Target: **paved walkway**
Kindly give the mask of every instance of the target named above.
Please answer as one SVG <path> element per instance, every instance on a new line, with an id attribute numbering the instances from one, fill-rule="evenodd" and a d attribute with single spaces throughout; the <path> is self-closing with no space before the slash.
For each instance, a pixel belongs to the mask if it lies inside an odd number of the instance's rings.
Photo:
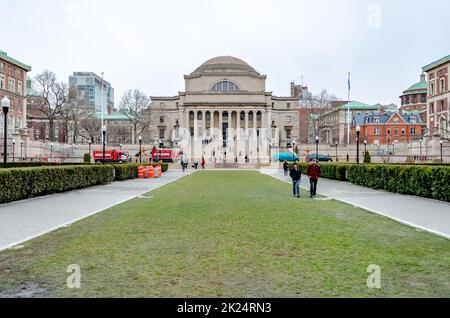
<path id="1" fill-rule="evenodd" d="M 137 197 L 177 180 L 193 172 L 183 173 L 179 170 L 170 170 L 158 179 L 139 179 L 113 183 L 79 190 L 0 205 L 0 251 L 20 244 L 34 238 L 98 213 L 116 205 Z"/>
<path id="2" fill-rule="evenodd" d="M 414 196 L 409 196 L 371 189 L 345 182 L 322 179 L 319 182 L 318 193 L 326 197 L 347 203 L 390 218 L 400 222 L 450 239 L 450 203 L 443 202 Z M 283 181 L 291 182 L 289 177 L 285 177 L 282 171 L 278 170 L 261 170 L 261 172 Z M 303 175 L 302 182 L 302 188 L 309 190 L 309 181 L 307 177 Z"/>

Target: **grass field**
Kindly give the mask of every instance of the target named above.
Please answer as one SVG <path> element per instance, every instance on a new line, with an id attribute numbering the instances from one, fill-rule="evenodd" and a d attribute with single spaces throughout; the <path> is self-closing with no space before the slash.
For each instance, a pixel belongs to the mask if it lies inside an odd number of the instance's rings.
<path id="1" fill-rule="evenodd" d="M 13 295 L 27 285 L 36 291 L 32 296 L 71 297 L 402 297 L 450 297 L 450 241 L 409 227 L 336 201 L 312 200 L 303 193 L 302 199 L 291 198 L 291 185 L 254 172 L 214 172 L 200 172 L 152 192 L 146 198 L 136 199 L 25 244 L 25 249 L 0 253 L 0 295 Z M 365 283 L 368 277 L 367 268 L 371 263 L 381 266 L 382 285 L 380 290 L 369 289 Z M 81 266 L 81 289 L 71 290 L 66 287 L 67 268 L 71 263 Z"/>

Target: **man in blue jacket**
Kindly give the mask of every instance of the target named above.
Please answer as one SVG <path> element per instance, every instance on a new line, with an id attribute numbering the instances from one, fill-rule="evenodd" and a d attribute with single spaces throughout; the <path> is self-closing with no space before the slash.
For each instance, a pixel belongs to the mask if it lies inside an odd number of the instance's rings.
<path id="1" fill-rule="evenodd" d="M 301 175 L 301 171 L 299 168 L 297 163 L 296 162 L 290 172 L 290 176 L 292 180 L 293 186 L 293 193 L 294 197 L 300 198 L 300 191 Z"/>

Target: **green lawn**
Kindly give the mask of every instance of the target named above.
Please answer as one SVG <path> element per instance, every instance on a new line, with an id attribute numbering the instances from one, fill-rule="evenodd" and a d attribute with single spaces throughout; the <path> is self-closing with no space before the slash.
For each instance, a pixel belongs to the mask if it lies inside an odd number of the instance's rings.
<path id="1" fill-rule="evenodd" d="M 450 241 L 409 227 L 336 201 L 311 200 L 303 193 L 303 199 L 291 198 L 291 185 L 254 172 L 200 172 L 150 193 L 149 198 L 133 200 L 53 233 L 26 243 L 23 250 L 0 253 L 0 293 L 32 283 L 46 290 L 43 296 L 72 297 L 386 297 L 450 296 Z M 70 291 L 66 286 L 66 268 L 71 264 L 79 264 L 82 272 L 82 289 Z M 382 289 L 372 290 L 366 286 L 367 268 L 372 263 L 382 267 Z"/>

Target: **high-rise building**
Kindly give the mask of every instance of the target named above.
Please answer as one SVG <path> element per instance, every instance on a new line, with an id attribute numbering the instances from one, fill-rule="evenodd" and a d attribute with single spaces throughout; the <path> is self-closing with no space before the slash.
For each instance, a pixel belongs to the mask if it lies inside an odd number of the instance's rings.
<path id="1" fill-rule="evenodd" d="M 70 90 L 80 96 L 84 96 L 86 99 L 86 108 L 94 112 L 100 112 L 109 113 L 114 109 L 114 89 L 109 82 L 106 81 L 99 76 L 92 72 L 74 72 L 73 75 L 69 76 L 69 82 Z M 103 83 L 103 91 L 102 88 L 102 81 Z M 103 98 L 101 97 L 103 92 Z"/>

